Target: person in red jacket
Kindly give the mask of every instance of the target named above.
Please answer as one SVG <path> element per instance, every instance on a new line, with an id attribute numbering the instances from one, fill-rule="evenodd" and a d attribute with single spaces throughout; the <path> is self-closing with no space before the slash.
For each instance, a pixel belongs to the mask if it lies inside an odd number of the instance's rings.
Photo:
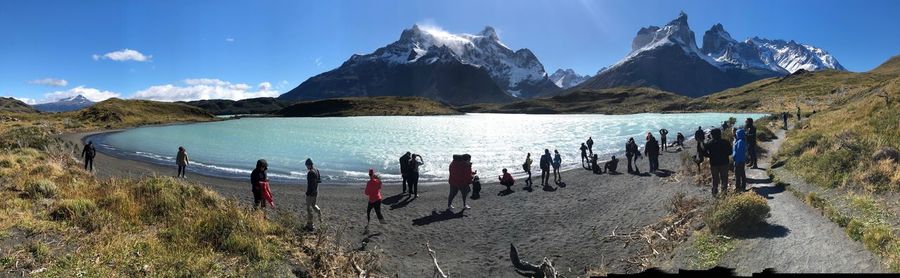
<path id="1" fill-rule="evenodd" d="M 466 201 L 469 190 L 469 185 L 472 181 L 474 173 L 471 166 L 471 157 L 468 153 L 461 155 L 454 155 L 453 160 L 450 164 L 449 169 L 449 176 L 450 192 L 448 200 L 448 210 L 453 210 L 452 202 L 457 194 L 457 193 L 461 191 L 464 210 L 472 207 L 467 205 Z"/>
<path id="2" fill-rule="evenodd" d="M 374 208 L 378 219 L 381 224 L 385 224 L 385 221 L 381 211 L 382 195 L 381 193 L 382 183 L 377 175 L 375 174 L 373 169 L 369 169 L 369 176 L 370 178 L 366 185 L 364 193 L 368 196 L 367 217 L 367 228 L 371 218 L 371 213 Z"/>
<path id="3" fill-rule="evenodd" d="M 511 191 L 511 186 L 513 186 L 515 182 L 514 178 L 512 176 L 505 167 L 502 170 L 502 176 L 497 177 L 499 178 L 500 184 L 507 187 L 506 189 L 507 191 Z"/>

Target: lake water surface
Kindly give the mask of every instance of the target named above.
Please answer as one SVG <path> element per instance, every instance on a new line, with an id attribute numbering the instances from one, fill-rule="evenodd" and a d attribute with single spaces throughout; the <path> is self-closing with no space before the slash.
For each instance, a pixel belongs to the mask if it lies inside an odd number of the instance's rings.
<path id="1" fill-rule="evenodd" d="M 375 169 L 387 181 L 400 180 L 398 158 L 407 151 L 422 155 L 426 164 L 420 169 L 422 181 L 445 181 L 448 175 L 448 166 L 453 154 L 471 153 L 473 166 L 483 178 L 492 180 L 506 167 L 516 175 L 523 173 L 521 167 L 527 152 L 531 152 L 535 168 L 544 149 L 558 149 L 562 156 L 564 168 L 578 167 L 580 163 L 580 144 L 592 135 L 595 142 L 593 149 L 604 161 L 609 155 L 623 152 L 626 140 L 631 136 L 642 146 L 646 132 L 651 131 L 658 137 L 658 129 L 669 129 L 669 143 L 681 131 L 689 140 L 698 126 L 706 128 L 719 125 L 730 117 L 741 119 L 762 117 L 764 114 L 691 113 L 685 114 L 580 115 L 469 114 L 461 116 L 293 118 L 247 118 L 217 122 L 137 128 L 90 137 L 102 152 L 116 156 L 174 166 L 174 157 L 180 145 L 186 148 L 192 161 L 189 171 L 230 178 L 247 179 L 257 159 L 264 158 L 269 162 L 270 179 L 298 182 L 305 177 L 304 159 L 311 158 L 322 173 L 326 183 L 354 183 L 364 181 L 369 168 Z"/>

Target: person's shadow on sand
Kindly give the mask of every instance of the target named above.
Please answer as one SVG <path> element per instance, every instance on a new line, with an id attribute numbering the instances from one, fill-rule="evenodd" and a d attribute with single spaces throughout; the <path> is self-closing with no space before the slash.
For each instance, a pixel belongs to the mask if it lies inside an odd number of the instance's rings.
<path id="1" fill-rule="evenodd" d="M 464 213 L 465 209 L 463 209 L 456 213 L 450 210 L 446 210 L 439 212 L 433 210 L 430 215 L 425 216 L 412 220 L 413 226 L 421 226 L 431 224 L 437 222 L 460 218 L 467 217 Z"/>
<path id="2" fill-rule="evenodd" d="M 648 172 L 633 172 L 630 174 L 637 176 L 644 177 L 648 177 L 652 175 Z"/>
<path id="3" fill-rule="evenodd" d="M 400 201 L 392 204 L 390 204 L 390 210 L 398 209 L 401 208 L 405 207 L 411 203 L 412 201 L 416 199 L 417 198 L 412 196 L 414 195 L 406 195 L 406 197 Z"/>
<path id="4" fill-rule="evenodd" d="M 408 195 L 402 193 L 398 193 L 398 194 L 385 198 L 382 200 L 382 204 L 386 205 L 390 205 L 398 203 L 404 196 L 407 196 L 408 198 Z"/>
<path id="5" fill-rule="evenodd" d="M 557 186 L 563 188 L 564 188 L 568 185 L 565 182 L 561 181 L 560 182 L 556 182 Z"/>
<path id="6" fill-rule="evenodd" d="M 665 169 L 658 169 L 654 174 L 658 177 L 667 177 L 671 176 L 672 173 L 674 173 L 673 171 Z"/>
<path id="7" fill-rule="evenodd" d="M 505 196 L 514 193 L 514 191 L 510 189 L 505 189 L 501 191 L 496 195 L 501 196 Z"/>
<path id="8" fill-rule="evenodd" d="M 555 188 L 549 185 L 546 185 L 542 187 L 543 191 L 549 192 L 553 192 L 557 190 L 557 188 Z"/>
<path id="9" fill-rule="evenodd" d="M 533 187 L 531 186 L 526 186 L 522 188 L 524 190 L 528 192 L 533 192 Z"/>

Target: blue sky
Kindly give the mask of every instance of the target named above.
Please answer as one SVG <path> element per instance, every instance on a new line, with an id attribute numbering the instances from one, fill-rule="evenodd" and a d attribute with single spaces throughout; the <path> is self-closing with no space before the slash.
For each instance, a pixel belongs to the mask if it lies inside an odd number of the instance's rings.
<path id="1" fill-rule="evenodd" d="M 630 51 L 630 42 L 639 28 L 650 25 L 663 25 L 683 10 L 689 15 L 689 22 L 698 39 L 715 23 L 720 23 L 738 40 L 753 36 L 774 39 L 791 39 L 826 49 L 851 71 L 867 71 L 900 52 L 900 1 L 543 1 L 221 1 L 31 1 L 0 1 L 0 95 L 35 101 L 44 101 L 80 93 L 96 99 L 112 96 L 181 99 L 204 97 L 242 98 L 283 93 L 310 77 L 338 66 L 354 53 L 368 53 L 397 39 L 402 30 L 418 23 L 435 25 L 453 33 L 477 33 L 487 25 L 495 27 L 502 41 L 513 49 L 530 48 L 550 73 L 558 68 L 572 68 L 581 73 L 595 73 L 598 69 L 616 62 Z"/>

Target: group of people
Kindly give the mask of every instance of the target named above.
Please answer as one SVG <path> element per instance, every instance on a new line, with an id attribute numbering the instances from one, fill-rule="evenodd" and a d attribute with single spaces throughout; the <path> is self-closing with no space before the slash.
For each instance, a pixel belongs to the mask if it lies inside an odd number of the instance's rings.
<path id="1" fill-rule="evenodd" d="M 551 167 L 552 169 L 552 175 L 556 184 L 560 184 L 562 182 L 560 170 L 562 160 L 558 150 L 554 150 L 555 155 L 551 155 L 549 149 L 545 149 L 544 154 L 540 157 L 539 166 L 541 170 L 541 187 L 550 187 L 549 179 L 551 175 Z M 531 153 L 527 153 L 525 161 L 522 166 L 524 172 L 526 173 L 527 177 L 525 181 L 527 187 L 532 187 L 532 175 L 531 170 L 533 161 L 531 158 Z M 514 182 L 511 177 L 507 179 L 508 189 L 512 186 Z M 504 176 L 508 174 L 508 170 L 504 168 L 502 171 Z M 503 175 L 499 178 L 503 183 Z"/>
<path id="2" fill-rule="evenodd" d="M 698 155 L 701 163 L 703 158 L 709 158 L 710 171 L 712 178 L 712 196 L 717 196 L 720 186 L 723 192 L 727 192 L 729 170 L 733 171 L 735 179 L 735 191 L 742 192 L 746 190 L 746 179 L 745 168 L 748 164 L 752 168 L 757 168 L 757 153 L 756 130 L 752 118 L 747 118 L 743 127 L 733 127 L 734 140 L 730 143 L 723 139 L 722 132 L 728 128 L 728 122 L 723 123 L 723 129 L 716 128 L 710 129 L 708 138 L 700 126 L 695 136 L 698 143 Z M 731 160 L 733 165 L 729 167 Z"/>
<path id="3" fill-rule="evenodd" d="M 254 209 L 259 208 L 265 208 L 267 204 L 274 206 L 274 201 L 269 186 L 269 181 L 267 173 L 268 169 L 268 162 L 264 159 L 259 159 L 254 170 L 250 174 L 251 191 L 254 201 Z M 314 231 L 313 218 L 314 213 L 318 218 L 319 222 L 322 222 L 322 214 L 321 210 L 317 204 L 318 188 L 321 181 L 321 175 L 318 169 L 315 168 L 312 160 L 308 158 L 304 163 L 307 169 L 306 180 L 307 184 L 305 196 L 307 215 L 307 223 L 306 228 Z M 377 195 L 378 205 L 373 204 L 374 199 L 370 196 L 369 213 L 374 207 L 381 220 L 380 209 L 380 203 L 381 197 L 379 192 Z M 370 172 L 370 181 L 377 178 L 371 170 Z M 365 193 L 369 193 L 368 186 Z M 377 186 L 380 190 L 380 181 Z"/>

